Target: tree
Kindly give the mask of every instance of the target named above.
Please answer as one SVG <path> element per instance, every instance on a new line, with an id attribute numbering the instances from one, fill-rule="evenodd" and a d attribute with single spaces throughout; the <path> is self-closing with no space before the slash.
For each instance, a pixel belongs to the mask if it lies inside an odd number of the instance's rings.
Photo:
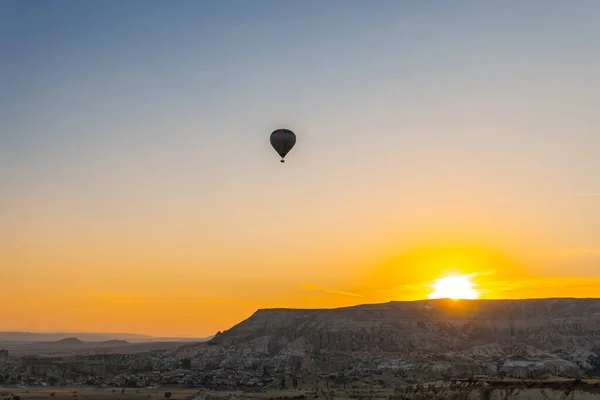
<path id="1" fill-rule="evenodd" d="M 595 376 L 600 376 L 600 353 L 591 357 L 590 357 L 589 361 L 592 367 L 591 374 Z"/>
<path id="2" fill-rule="evenodd" d="M 126 379 L 124 385 L 126 387 L 133 388 L 137 387 L 137 380 L 133 379 Z"/>
<path id="3" fill-rule="evenodd" d="M 181 359 L 181 366 L 182 368 L 187 370 L 191 369 L 191 360 L 188 358 L 185 358 Z"/>

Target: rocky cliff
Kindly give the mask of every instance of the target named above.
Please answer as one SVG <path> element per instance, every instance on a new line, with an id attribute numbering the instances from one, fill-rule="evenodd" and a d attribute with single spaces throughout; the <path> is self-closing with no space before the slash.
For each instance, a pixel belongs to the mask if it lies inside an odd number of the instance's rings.
<path id="1" fill-rule="evenodd" d="M 575 377 L 600 373 L 599 355 L 600 345 L 600 299 L 534 299 L 530 300 L 435 300 L 378 304 L 332 309 L 261 309 L 246 320 L 226 331 L 218 334 L 208 343 L 181 347 L 173 355 L 180 358 L 191 358 L 193 366 L 205 370 L 228 368 L 291 374 L 362 374 L 386 371 L 404 376 L 451 377 L 467 377 L 475 375 L 511 376 L 519 378 L 553 376 Z"/>

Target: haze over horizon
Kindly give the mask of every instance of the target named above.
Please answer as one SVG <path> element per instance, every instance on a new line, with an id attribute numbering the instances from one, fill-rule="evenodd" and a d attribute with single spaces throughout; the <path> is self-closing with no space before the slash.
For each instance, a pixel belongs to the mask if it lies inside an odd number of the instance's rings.
<path id="1" fill-rule="evenodd" d="M 219 0 L 166 2 L 150 1 L 43 2 L 8 0 L 0 3 L 0 32 L 3 61 L 0 65 L 0 297 L 0 331 L 71 330 L 130 332 L 161 336 L 205 337 L 232 326 L 262 307 L 331 307 L 396 300 L 427 299 L 436 280 L 451 275 L 469 275 L 481 298 L 597 297 L 600 289 L 600 114 L 596 113 L 600 102 L 600 2 L 589 0 L 570 4 L 556 0 L 533 2 L 422 1 L 381 0 L 376 2 L 345 0 L 291 2 Z M 269 133 L 282 126 L 295 131 L 298 142 L 282 165 L 269 143 Z"/>

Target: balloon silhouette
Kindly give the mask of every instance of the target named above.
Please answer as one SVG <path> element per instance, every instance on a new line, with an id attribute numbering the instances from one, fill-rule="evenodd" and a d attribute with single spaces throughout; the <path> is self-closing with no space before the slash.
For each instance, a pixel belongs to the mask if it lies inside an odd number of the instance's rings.
<path id="1" fill-rule="evenodd" d="M 270 142 L 275 151 L 280 155 L 282 164 L 284 162 L 284 158 L 288 153 L 294 146 L 296 142 L 296 135 L 291 130 L 287 129 L 277 129 L 271 133 L 270 138 Z"/>

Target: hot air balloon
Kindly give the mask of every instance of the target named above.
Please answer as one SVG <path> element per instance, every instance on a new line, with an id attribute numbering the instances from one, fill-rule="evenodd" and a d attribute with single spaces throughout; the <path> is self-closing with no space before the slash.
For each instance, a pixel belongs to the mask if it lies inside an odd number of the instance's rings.
<path id="1" fill-rule="evenodd" d="M 288 129 L 277 129 L 271 133 L 270 138 L 271 145 L 280 156 L 281 157 L 281 161 L 283 164 L 285 157 L 288 153 L 294 146 L 296 142 L 296 138 L 295 133 Z"/>

